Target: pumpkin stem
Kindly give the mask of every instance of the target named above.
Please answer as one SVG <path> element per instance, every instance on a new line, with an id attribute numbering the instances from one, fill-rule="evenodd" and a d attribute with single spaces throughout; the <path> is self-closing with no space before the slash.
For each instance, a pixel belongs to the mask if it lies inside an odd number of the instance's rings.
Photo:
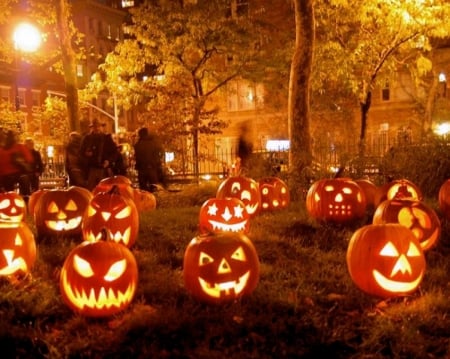
<path id="1" fill-rule="evenodd" d="M 101 234 L 100 240 L 107 241 L 109 240 L 109 235 L 107 229 L 104 227 L 100 230 Z"/>

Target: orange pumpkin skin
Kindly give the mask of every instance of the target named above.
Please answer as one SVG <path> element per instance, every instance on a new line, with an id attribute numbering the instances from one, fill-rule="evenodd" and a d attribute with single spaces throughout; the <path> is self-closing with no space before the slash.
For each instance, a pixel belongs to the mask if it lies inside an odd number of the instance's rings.
<path id="1" fill-rule="evenodd" d="M 27 212 L 27 207 L 26 203 L 24 199 L 21 195 L 14 191 L 10 191 L 6 192 L 0 192 L 0 220 L 3 221 L 5 220 L 15 222 L 19 222 L 25 219 Z"/>
<path id="2" fill-rule="evenodd" d="M 346 259 L 348 271 L 354 283 L 360 289 L 368 294 L 383 298 L 402 296 L 412 293 L 417 289 L 423 278 L 426 266 L 424 253 L 417 239 L 409 229 L 397 223 L 372 224 L 361 227 L 352 234 L 347 250 Z"/>
<path id="3" fill-rule="evenodd" d="M 246 210 L 243 202 L 236 198 L 226 198 L 222 199 L 212 198 L 204 202 L 199 211 L 199 229 L 200 233 L 227 232 L 238 232 L 247 233 L 249 230 L 250 220 L 250 216 Z"/>
<path id="4" fill-rule="evenodd" d="M 266 177 L 262 178 L 258 181 L 261 198 L 261 209 L 264 211 L 278 210 L 280 209 L 287 208 L 290 202 L 290 195 L 289 190 L 287 185 L 284 181 L 277 177 Z"/>
<path id="5" fill-rule="evenodd" d="M 102 237 L 102 230 L 106 229 L 110 238 L 114 241 L 125 245 L 130 248 L 133 246 L 137 238 L 139 230 L 139 213 L 133 200 L 126 195 L 121 194 L 118 187 L 114 186 L 107 192 L 100 192 L 94 195 L 88 205 L 83 217 L 82 226 L 81 224 L 83 239 L 92 242 L 99 241 Z"/>
<path id="6" fill-rule="evenodd" d="M 192 296 L 200 301 L 211 304 L 221 304 L 234 301 L 253 292 L 259 282 L 259 259 L 253 244 L 245 234 L 224 232 L 223 233 L 207 234 L 198 236 L 192 239 L 185 250 L 183 266 L 183 274 L 185 287 Z"/>
<path id="7" fill-rule="evenodd" d="M 307 193 L 306 198 L 306 208 L 309 214 L 314 218 L 318 220 L 339 223 L 345 223 L 356 219 L 361 218 L 365 215 L 366 207 L 366 202 L 364 193 L 359 185 L 353 181 L 347 178 L 336 178 L 332 179 L 321 179 L 312 184 Z"/>
<path id="8" fill-rule="evenodd" d="M 439 190 L 438 196 L 438 200 L 439 208 L 441 211 L 444 217 L 448 220 L 450 220 L 450 179 L 447 179 L 441 186 Z"/>
<path id="9" fill-rule="evenodd" d="M 261 197 L 258 182 L 251 178 L 243 176 L 231 176 L 221 182 L 217 190 L 216 195 L 217 198 L 228 198 L 226 197 L 236 198 L 242 201 L 244 204 L 248 213 L 252 217 L 256 216 L 259 212 L 261 208 Z"/>
<path id="10" fill-rule="evenodd" d="M 118 187 L 120 193 L 127 196 L 132 199 L 134 198 L 134 189 L 132 186 L 132 181 L 128 177 L 121 175 L 117 175 L 108 177 L 101 180 L 92 191 L 94 195 L 100 192 L 108 192 L 114 186 Z"/>
<path id="11" fill-rule="evenodd" d="M 0 276 L 2 277 L 19 279 L 24 276 L 30 273 L 31 270 L 35 263 L 37 254 L 35 239 L 33 233 L 25 221 L 17 222 L 11 222 L 0 222 Z"/>
<path id="12" fill-rule="evenodd" d="M 426 251 L 436 246 L 440 237 L 441 229 L 441 224 L 437 215 L 433 209 L 421 201 L 409 199 L 395 199 L 384 201 L 377 207 L 372 220 L 372 224 L 394 223 L 398 223 L 403 225 L 407 228 L 411 230 L 418 240 L 423 250 Z"/>
<path id="13" fill-rule="evenodd" d="M 374 209 L 375 207 L 375 203 L 378 190 L 378 187 L 371 181 L 367 179 L 356 179 L 355 181 L 361 188 L 364 193 L 366 201 L 366 205 L 368 209 Z"/>
<path id="14" fill-rule="evenodd" d="M 93 195 L 83 187 L 72 186 L 66 189 L 55 189 L 46 191 L 40 195 L 34 207 L 34 219 L 38 235 L 51 237 L 64 236 L 73 236 L 81 234 L 81 224 L 84 213 Z"/>
<path id="15" fill-rule="evenodd" d="M 139 212 L 144 212 L 151 211 L 155 209 L 156 209 L 157 204 L 155 195 L 151 192 L 140 189 L 135 188 L 133 191 L 133 198 L 137 208 Z"/>
<path id="16" fill-rule="evenodd" d="M 125 246 L 116 242 L 103 240 L 98 242 L 83 242 L 72 250 L 66 258 L 62 267 L 60 277 L 60 293 L 65 304 L 76 313 L 90 317 L 102 317 L 114 315 L 126 309 L 134 298 L 138 281 L 138 269 L 134 254 Z"/>
<path id="17" fill-rule="evenodd" d="M 375 200 L 375 207 L 385 200 L 389 199 L 409 199 L 422 200 L 423 196 L 422 192 L 418 186 L 411 181 L 404 179 L 397 179 L 399 180 L 394 180 L 387 183 L 378 188 Z"/>
<path id="18" fill-rule="evenodd" d="M 28 203 L 28 213 L 30 213 L 30 215 L 34 216 L 34 212 L 35 206 L 39 199 L 41 195 L 48 191 L 47 189 L 43 189 L 41 188 L 34 192 L 29 196 Z"/>

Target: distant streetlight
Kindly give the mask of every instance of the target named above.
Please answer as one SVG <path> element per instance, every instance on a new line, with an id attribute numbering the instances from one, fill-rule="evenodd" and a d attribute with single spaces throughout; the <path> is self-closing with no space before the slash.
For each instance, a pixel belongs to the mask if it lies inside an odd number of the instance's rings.
<path id="1" fill-rule="evenodd" d="M 16 73 L 14 87 L 15 85 L 15 103 L 16 111 L 20 110 L 20 103 L 18 87 L 19 58 L 21 52 L 29 53 L 34 52 L 40 47 L 42 40 L 42 36 L 39 30 L 34 26 L 28 23 L 20 23 L 15 29 L 13 36 L 14 45 L 15 53 L 15 69 Z"/>

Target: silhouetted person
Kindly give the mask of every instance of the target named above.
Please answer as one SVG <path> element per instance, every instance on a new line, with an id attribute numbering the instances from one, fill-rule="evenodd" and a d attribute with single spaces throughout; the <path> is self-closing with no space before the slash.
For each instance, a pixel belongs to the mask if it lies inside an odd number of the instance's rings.
<path id="1" fill-rule="evenodd" d="M 74 131 L 69 134 L 69 140 L 65 147 L 65 169 L 68 176 L 70 186 L 75 186 L 86 187 L 86 173 L 84 170 L 81 159 L 80 152 L 82 136 L 77 132 Z"/>
<path id="2" fill-rule="evenodd" d="M 247 124 L 242 124 L 241 130 L 238 142 L 238 148 L 237 152 L 238 158 L 238 164 L 239 168 L 238 173 L 244 173 L 249 171 L 250 167 L 250 161 L 253 150 L 253 145 L 251 141 L 248 126 Z"/>
<path id="3" fill-rule="evenodd" d="M 38 150 L 36 150 L 34 146 L 34 142 L 32 138 L 27 138 L 25 141 L 26 146 L 28 147 L 33 157 L 33 164 L 29 176 L 30 186 L 31 194 L 39 189 L 40 177 L 44 171 L 44 165 L 41 154 Z"/>

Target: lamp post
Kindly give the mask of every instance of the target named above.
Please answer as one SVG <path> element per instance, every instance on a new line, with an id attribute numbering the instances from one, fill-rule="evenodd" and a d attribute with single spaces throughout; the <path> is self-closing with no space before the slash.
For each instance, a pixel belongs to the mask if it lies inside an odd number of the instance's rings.
<path id="1" fill-rule="evenodd" d="M 13 34 L 13 38 L 15 54 L 15 70 L 16 74 L 14 82 L 15 92 L 14 94 L 15 98 L 15 108 L 17 112 L 20 108 L 20 101 L 18 85 L 19 63 L 19 57 L 22 52 L 27 53 L 35 52 L 40 46 L 42 41 L 42 36 L 38 29 L 34 26 L 28 23 L 20 23 L 15 29 Z"/>

